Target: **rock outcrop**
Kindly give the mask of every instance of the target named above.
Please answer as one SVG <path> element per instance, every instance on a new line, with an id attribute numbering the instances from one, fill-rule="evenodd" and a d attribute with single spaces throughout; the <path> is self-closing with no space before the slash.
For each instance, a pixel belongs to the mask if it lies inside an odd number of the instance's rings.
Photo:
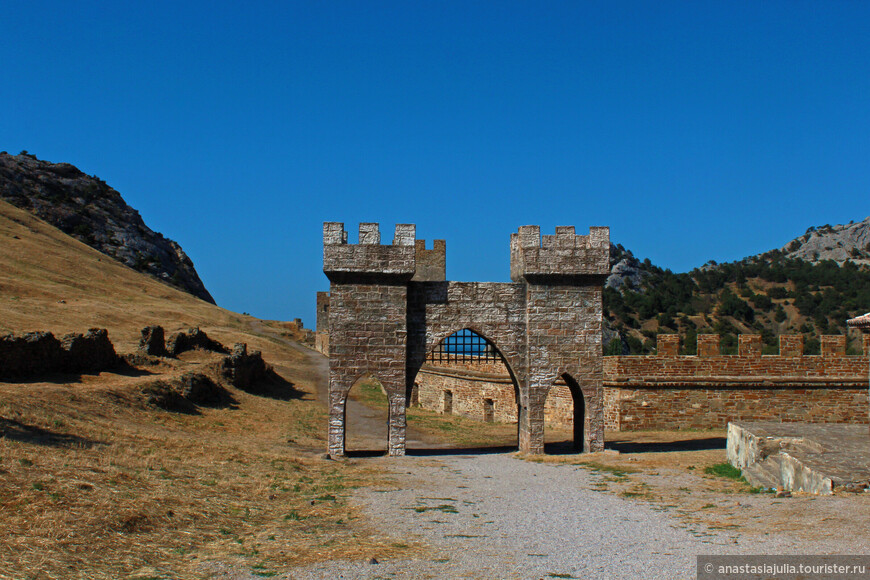
<path id="1" fill-rule="evenodd" d="M 0 156 L 0 198 L 31 213 L 77 239 L 136 270 L 148 274 L 211 303 L 215 302 L 200 279 L 191 260 L 184 252 L 179 244 L 148 228 L 137 211 L 127 205 L 119 193 L 97 177 L 87 175 L 71 164 L 42 161 L 30 154 L 10 155 L 4 152 Z"/>
<path id="2" fill-rule="evenodd" d="M 832 260 L 842 264 L 847 259 L 859 264 L 870 264 L 870 216 L 862 221 L 841 225 L 827 225 L 809 228 L 805 234 L 791 241 L 780 250 L 785 256 L 812 262 L 818 262 L 824 260 Z"/>

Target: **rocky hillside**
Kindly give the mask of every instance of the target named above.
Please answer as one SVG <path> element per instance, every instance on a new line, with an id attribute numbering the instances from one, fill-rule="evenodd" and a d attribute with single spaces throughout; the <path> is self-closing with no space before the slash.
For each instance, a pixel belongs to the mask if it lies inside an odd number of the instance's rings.
<path id="1" fill-rule="evenodd" d="M 27 210 L 66 233 L 136 270 L 151 275 L 214 305 L 214 300 L 200 279 L 191 260 L 184 252 L 179 244 L 148 228 L 137 211 L 127 205 L 119 193 L 96 176 L 88 176 L 71 164 L 46 162 L 24 152 L 15 156 L 2 152 L 0 156 L 0 198 L 20 208 Z"/>
<path id="2" fill-rule="evenodd" d="M 870 216 L 860 222 L 853 222 L 843 225 L 827 225 L 809 228 L 804 235 L 791 241 L 780 250 L 785 257 L 815 262 L 826 260 L 832 260 L 841 264 L 848 260 L 861 264 L 870 264 Z"/>
<path id="3" fill-rule="evenodd" d="M 870 310 L 870 217 L 863 222 L 813 228 L 784 247 L 735 262 L 720 264 L 710 262 L 687 273 L 676 274 L 651 264 L 649 260 L 640 261 L 619 245 L 611 247 L 611 273 L 604 290 L 605 324 L 604 343 L 608 354 L 653 352 L 657 333 L 678 333 L 683 337 L 681 350 L 687 354 L 694 354 L 697 334 L 710 333 L 722 335 L 723 353 L 736 353 L 737 333 L 761 333 L 767 354 L 777 353 L 777 336 L 786 333 L 804 334 L 806 354 L 818 353 L 821 334 L 846 334 L 845 320 Z M 848 345 L 852 352 L 860 352 L 860 337 L 852 336 Z"/>

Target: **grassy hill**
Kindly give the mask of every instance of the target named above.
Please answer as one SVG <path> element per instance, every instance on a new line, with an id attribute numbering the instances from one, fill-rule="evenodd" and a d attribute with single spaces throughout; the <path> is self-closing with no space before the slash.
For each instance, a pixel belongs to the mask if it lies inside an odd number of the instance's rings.
<path id="1" fill-rule="evenodd" d="M 339 464 L 323 459 L 325 413 L 315 396 L 323 359 L 292 341 L 294 328 L 280 322 L 259 320 L 222 309 L 126 267 L 21 210 L 0 201 L 0 333 L 50 330 L 57 334 L 104 326 L 119 352 L 133 352 L 143 325 L 160 324 L 169 332 L 196 325 L 227 346 L 239 341 L 262 351 L 281 378 L 267 397 L 226 386 L 233 404 L 220 408 L 202 407 L 190 414 L 167 412 L 148 403 L 142 393 L 157 381 L 169 381 L 191 371 L 213 374 L 218 354 L 196 351 L 127 369 L 91 375 L 52 375 L 18 383 L 0 383 L 0 578 L 186 578 L 223 573 L 270 577 L 295 564 L 335 557 L 366 558 L 413 550 L 413 545 L 394 546 L 385 533 L 368 529 L 344 498 L 350 486 L 382 480 L 372 465 Z"/>

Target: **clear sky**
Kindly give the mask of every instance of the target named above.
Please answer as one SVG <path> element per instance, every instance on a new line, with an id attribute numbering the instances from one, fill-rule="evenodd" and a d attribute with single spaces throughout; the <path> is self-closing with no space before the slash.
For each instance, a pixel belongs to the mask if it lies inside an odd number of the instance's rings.
<path id="1" fill-rule="evenodd" d="M 522 224 L 539 224 L 547 234 L 557 225 L 610 226 L 612 240 L 663 267 L 685 272 L 709 260 L 728 261 L 779 247 L 811 226 L 861 220 L 870 214 L 870 1 L 515 2 L 497 1 L 125 2 L 8 0 L 0 13 L 0 150 L 29 152 L 53 162 L 70 162 L 114 186 L 152 228 L 181 243 L 219 305 L 265 318 L 314 320 L 314 291 L 329 289 L 322 271 L 322 221 L 344 221 L 354 242 L 359 221 L 381 222 L 383 240 L 389 241 L 394 223 L 417 223 L 418 238 L 447 240 L 449 280 L 508 281 L 509 234 Z"/>

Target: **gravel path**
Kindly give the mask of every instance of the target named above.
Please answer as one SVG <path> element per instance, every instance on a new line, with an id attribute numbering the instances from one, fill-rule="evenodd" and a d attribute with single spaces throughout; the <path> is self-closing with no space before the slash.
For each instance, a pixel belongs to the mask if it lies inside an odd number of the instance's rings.
<path id="1" fill-rule="evenodd" d="M 689 528 L 672 515 L 645 502 L 594 491 L 592 487 L 602 477 L 575 466 L 546 464 L 524 461 L 507 454 L 471 456 L 413 457 L 386 460 L 384 466 L 400 475 L 404 489 L 387 491 L 361 490 L 356 498 L 376 525 L 395 538 L 420 541 L 432 548 L 425 559 L 379 562 L 333 562 L 297 569 L 289 577 L 301 579 L 316 578 L 630 578 L 666 579 L 695 578 L 695 556 L 699 554 L 742 554 L 837 553 L 837 545 L 809 544 L 784 535 L 737 540 L 732 533 Z"/>

